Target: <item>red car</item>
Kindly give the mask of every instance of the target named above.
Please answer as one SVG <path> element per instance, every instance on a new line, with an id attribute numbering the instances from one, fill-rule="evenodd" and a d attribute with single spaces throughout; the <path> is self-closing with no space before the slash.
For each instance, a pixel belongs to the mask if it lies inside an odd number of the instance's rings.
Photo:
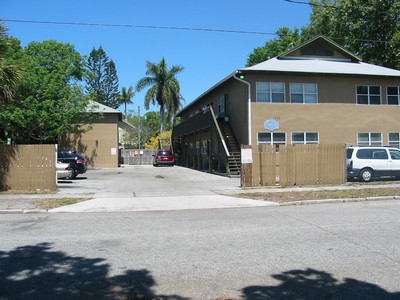
<path id="1" fill-rule="evenodd" d="M 175 156 L 172 150 L 166 149 L 160 149 L 162 150 L 157 150 L 157 152 L 154 156 L 153 166 L 166 165 L 174 166 L 175 162 Z"/>

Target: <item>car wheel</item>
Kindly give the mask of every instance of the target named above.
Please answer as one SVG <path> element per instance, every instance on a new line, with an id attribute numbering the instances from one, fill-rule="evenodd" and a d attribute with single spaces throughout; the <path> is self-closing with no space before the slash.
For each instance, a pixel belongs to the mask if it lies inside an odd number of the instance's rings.
<path id="1" fill-rule="evenodd" d="M 372 169 L 368 168 L 367 168 L 360 170 L 360 179 L 361 177 L 362 181 L 367 182 L 371 181 L 373 176 L 373 173 Z"/>
<path id="2" fill-rule="evenodd" d="M 76 170 L 74 169 L 72 169 L 72 174 L 69 178 L 68 176 L 68 179 L 74 179 L 78 174 Z"/>

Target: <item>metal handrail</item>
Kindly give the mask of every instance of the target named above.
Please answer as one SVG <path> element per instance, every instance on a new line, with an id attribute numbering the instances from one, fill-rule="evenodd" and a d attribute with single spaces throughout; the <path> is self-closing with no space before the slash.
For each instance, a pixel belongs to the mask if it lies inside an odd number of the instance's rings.
<path id="1" fill-rule="evenodd" d="M 214 122 L 223 146 L 225 150 L 227 156 L 228 156 L 229 158 L 230 154 L 227 147 L 226 143 L 220 128 L 214 112 L 212 106 L 209 106 L 210 111 L 212 116 L 212 118 Z"/>

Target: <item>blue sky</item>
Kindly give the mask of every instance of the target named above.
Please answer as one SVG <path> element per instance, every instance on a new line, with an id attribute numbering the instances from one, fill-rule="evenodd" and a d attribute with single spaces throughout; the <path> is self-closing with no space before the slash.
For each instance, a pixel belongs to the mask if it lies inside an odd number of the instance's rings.
<path id="1" fill-rule="evenodd" d="M 181 0 L 156 0 L 150 1 L 116 0 L 111 1 L 99 0 L 94 1 L 80 0 L 57 1 L 45 0 L 0 0 L 0 19 L 7 20 L 41 21 L 50 22 L 46 24 L 13 22 L 5 21 L 9 35 L 18 38 L 24 46 L 33 41 L 55 40 L 72 44 L 83 55 L 88 55 L 92 49 L 102 46 L 109 58 L 115 62 L 119 79 L 120 87 L 135 86 L 138 80 L 145 76 L 145 66 L 146 60 L 157 64 L 164 56 L 169 66 L 180 65 L 186 69 L 176 77 L 180 80 L 182 96 L 186 99 L 183 105 L 187 105 L 215 84 L 237 69 L 245 66 L 248 55 L 256 48 L 262 46 L 268 41 L 276 37 L 273 33 L 285 26 L 292 28 L 308 25 L 311 9 L 309 5 L 292 3 L 282 0 L 252 0 L 246 1 L 224 0 L 205 0 L 201 1 Z M 139 105 L 143 115 L 144 111 L 143 100 L 145 91 L 136 94 L 128 109 L 137 113 Z M 125 26 L 109 26 L 59 25 L 52 22 L 103 24 Z M 248 32 L 258 32 L 264 34 L 253 34 Z M 158 110 L 157 106 L 149 110 Z"/>

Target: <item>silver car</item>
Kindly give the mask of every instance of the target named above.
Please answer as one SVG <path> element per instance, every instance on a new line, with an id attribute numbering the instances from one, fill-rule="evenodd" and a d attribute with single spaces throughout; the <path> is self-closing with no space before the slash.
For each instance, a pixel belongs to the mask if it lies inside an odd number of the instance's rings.
<path id="1" fill-rule="evenodd" d="M 57 179 L 61 179 L 68 178 L 72 176 L 73 172 L 72 168 L 71 168 L 69 163 L 65 163 L 57 162 L 56 167 Z"/>

